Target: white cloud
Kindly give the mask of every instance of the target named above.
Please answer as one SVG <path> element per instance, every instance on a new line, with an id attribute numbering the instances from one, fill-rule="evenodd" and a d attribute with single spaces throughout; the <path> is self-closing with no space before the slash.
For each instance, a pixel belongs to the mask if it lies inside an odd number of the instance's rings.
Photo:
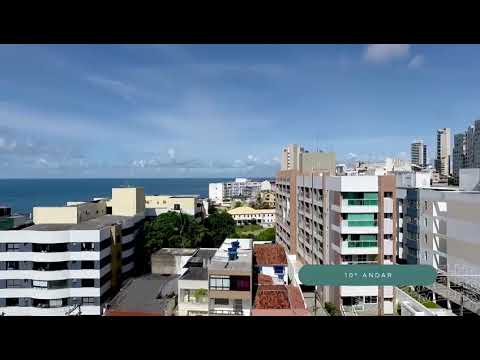
<path id="1" fill-rule="evenodd" d="M 410 50 L 410 45 L 406 44 L 372 44 L 368 45 L 364 53 L 364 58 L 367 62 L 376 63 L 382 63 L 387 62 L 394 59 L 408 57 Z"/>
<path id="2" fill-rule="evenodd" d="M 0 150 L 8 151 L 12 151 L 15 149 L 17 145 L 15 141 L 8 142 L 5 138 L 1 137 L 0 138 Z"/>
<path id="3" fill-rule="evenodd" d="M 347 157 L 350 158 L 356 158 L 359 156 L 356 154 L 351 152 L 347 154 Z"/>
<path id="4" fill-rule="evenodd" d="M 128 101 L 133 102 L 133 96 L 137 89 L 131 85 L 121 81 L 113 80 L 95 75 L 89 75 L 86 79 L 90 82 L 111 92 L 123 98 Z"/>
<path id="5" fill-rule="evenodd" d="M 425 60 L 425 59 L 423 55 L 415 55 L 410 61 L 408 65 L 409 68 L 413 68 L 412 69 L 421 67 L 424 64 Z"/>

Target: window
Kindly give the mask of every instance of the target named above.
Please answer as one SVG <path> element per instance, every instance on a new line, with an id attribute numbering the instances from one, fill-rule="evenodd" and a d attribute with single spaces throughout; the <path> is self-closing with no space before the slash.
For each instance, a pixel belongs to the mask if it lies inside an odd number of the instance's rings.
<path id="1" fill-rule="evenodd" d="M 23 280 L 19 279 L 15 279 L 13 280 L 7 280 L 7 288 L 22 288 L 23 286 Z"/>
<path id="2" fill-rule="evenodd" d="M 284 267 L 282 266 L 274 266 L 274 273 L 277 274 L 283 274 L 284 272 Z"/>
<path id="3" fill-rule="evenodd" d="M 427 210 L 428 208 L 428 203 L 426 200 L 424 204 L 424 209 Z"/>
<path id="4" fill-rule="evenodd" d="M 394 235 L 391 234 L 385 234 L 384 237 L 385 240 L 392 240 L 392 236 Z"/>
<path id="5" fill-rule="evenodd" d="M 384 218 L 387 219 L 392 219 L 392 213 L 384 213 Z"/>
<path id="6" fill-rule="evenodd" d="M 19 262 L 17 261 L 7 261 L 6 264 L 6 269 L 9 270 L 19 270 Z"/>
<path id="7" fill-rule="evenodd" d="M 393 193 L 391 192 L 384 192 L 384 198 L 391 198 L 393 197 Z"/>
<path id="8" fill-rule="evenodd" d="M 429 219 L 425 218 L 425 227 L 428 227 L 428 220 Z"/>
<path id="9" fill-rule="evenodd" d="M 92 242 L 82 242 L 81 245 L 81 251 L 94 251 L 94 243 Z"/>
<path id="10" fill-rule="evenodd" d="M 85 305 L 95 305 L 96 303 L 96 298 L 94 297 L 83 297 L 82 300 L 82 304 Z"/>
<path id="11" fill-rule="evenodd" d="M 46 288 L 48 287 L 48 285 L 47 281 L 43 281 L 33 280 L 33 284 L 32 282 L 33 287 Z"/>
<path id="12" fill-rule="evenodd" d="M 19 251 L 20 247 L 20 244 L 18 243 L 7 243 L 7 252 L 15 252 Z"/>
<path id="13" fill-rule="evenodd" d="M 428 243 L 428 238 L 426 233 L 425 236 L 425 243 Z"/>
<path id="14" fill-rule="evenodd" d="M 95 282 L 94 279 L 82 279 L 81 282 L 81 287 L 93 287 L 95 286 Z"/>
<path id="15" fill-rule="evenodd" d="M 229 299 L 217 298 L 214 299 L 214 304 L 217 305 L 229 305 Z"/>
<path id="16" fill-rule="evenodd" d="M 94 261 L 82 261 L 81 264 L 81 269 L 94 269 Z"/>
<path id="17" fill-rule="evenodd" d="M 425 259 L 427 262 L 428 258 L 427 251 L 425 251 Z"/>
<path id="18" fill-rule="evenodd" d="M 365 304 L 376 304 L 377 302 L 377 296 L 365 296 Z"/>
<path id="19" fill-rule="evenodd" d="M 7 307 L 12 306 L 19 306 L 19 298 L 6 298 L 6 305 Z"/>
<path id="20" fill-rule="evenodd" d="M 227 276 L 211 276 L 210 279 L 210 289 L 215 290 L 230 290 L 230 278 Z"/>
<path id="21" fill-rule="evenodd" d="M 54 299 L 49 301 L 50 308 L 62 307 L 63 303 L 62 299 Z"/>
<path id="22" fill-rule="evenodd" d="M 174 210 L 180 210 L 180 204 L 174 204 Z"/>

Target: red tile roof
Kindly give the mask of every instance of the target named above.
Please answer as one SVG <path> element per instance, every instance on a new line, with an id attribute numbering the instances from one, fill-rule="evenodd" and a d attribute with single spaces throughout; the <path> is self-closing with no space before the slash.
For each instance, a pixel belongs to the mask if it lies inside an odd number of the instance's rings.
<path id="1" fill-rule="evenodd" d="M 261 285 L 273 285 L 273 278 L 270 276 L 262 274 L 258 274 L 258 284 Z"/>
<path id="2" fill-rule="evenodd" d="M 289 298 L 290 304 L 291 309 L 306 309 L 306 308 L 301 292 L 300 288 L 290 284 L 286 286 L 288 291 Z"/>
<path id="3" fill-rule="evenodd" d="M 290 305 L 289 301 L 287 288 L 283 285 L 262 285 L 258 287 L 255 299 L 255 309 L 290 309 Z"/>
<path id="4" fill-rule="evenodd" d="M 254 253 L 256 264 L 260 266 L 287 265 L 287 259 L 284 248 L 278 244 L 258 244 L 254 246 Z"/>

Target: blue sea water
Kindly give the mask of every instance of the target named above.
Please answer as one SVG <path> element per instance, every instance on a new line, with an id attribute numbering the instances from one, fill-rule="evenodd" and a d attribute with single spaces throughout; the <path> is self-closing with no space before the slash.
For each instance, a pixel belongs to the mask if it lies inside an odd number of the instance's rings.
<path id="1" fill-rule="evenodd" d="M 112 188 L 128 185 L 144 187 L 146 194 L 167 194 L 171 195 L 190 194 L 197 194 L 203 197 L 208 197 L 208 183 L 215 182 L 233 181 L 231 179 L 187 178 L 169 179 L 0 179 L 0 205 L 6 205 L 11 207 L 13 212 L 30 213 L 35 206 L 62 206 L 68 201 L 83 201 L 90 200 L 94 197 L 110 197 Z"/>

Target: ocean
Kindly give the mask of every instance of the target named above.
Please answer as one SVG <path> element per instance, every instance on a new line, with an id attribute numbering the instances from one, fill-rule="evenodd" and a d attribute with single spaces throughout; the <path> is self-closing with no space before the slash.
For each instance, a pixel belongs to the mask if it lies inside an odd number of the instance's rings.
<path id="1" fill-rule="evenodd" d="M 12 208 L 12 212 L 29 214 L 34 206 L 62 206 L 68 201 L 83 201 L 90 200 L 94 197 L 111 197 L 111 188 L 128 185 L 144 187 L 146 194 L 166 194 L 170 195 L 191 194 L 196 194 L 202 197 L 208 197 L 208 184 L 212 182 L 221 182 L 234 181 L 230 178 L 187 178 L 165 179 L 0 179 L 0 205 L 6 205 Z"/>

